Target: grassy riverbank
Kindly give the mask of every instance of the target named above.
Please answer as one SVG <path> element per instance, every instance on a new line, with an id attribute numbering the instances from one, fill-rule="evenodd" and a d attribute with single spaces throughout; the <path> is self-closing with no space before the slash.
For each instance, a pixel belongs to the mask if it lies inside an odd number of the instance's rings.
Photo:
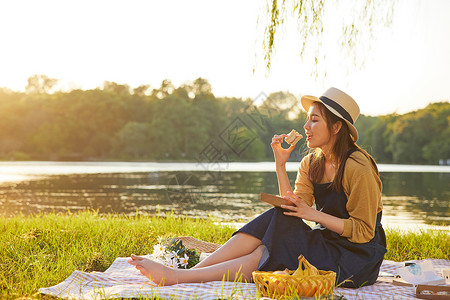
<path id="1" fill-rule="evenodd" d="M 39 288 L 55 285 L 69 276 L 74 270 L 91 271 L 105 271 L 116 257 L 126 257 L 132 253 L 141 254 L 151 253 L 159 237 L 192 236 L 209 242 L 224 243 L 235 229 L 229 227 L 214 225 L 212 220 L 181 218 L 170 216 L 166 218 L 142 216 L 131 217 L 114 215 L 102 216 L 91 211 L 77 214 L 49 214 L 30 217 L 17 216 L 10 218 L 0 217 L 0 299 L 12 299 L 20 297 L 46 298 L 36 293 Z M 413 259 L 434 258 L 450 259 L 450 235 L 448 231 L 423 231 L 411 233 L 403 233 L 397 230 L 387 230 L 388 250 L 385 259 L 400 261 Z"/>

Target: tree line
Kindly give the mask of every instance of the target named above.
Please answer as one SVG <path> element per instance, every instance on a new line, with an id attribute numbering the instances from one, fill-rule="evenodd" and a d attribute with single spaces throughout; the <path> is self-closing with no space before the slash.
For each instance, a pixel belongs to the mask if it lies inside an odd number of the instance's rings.
<path id="1" fill-rule="evenodd" d="M 215 97 L 207 79 L 199 78 L 176 87 L 168 80 L 164 80 L 158 88 L 151 89 L 146 85 L 135 88 L 113 82 L 104 82 L 103 87 L 89 90 L 52 91 L 56 81 L 42 75 L 36 75 L 29 78 L 25 92 L 12 91 L 4 88 L 0 90 L 0 158 L 4 160 L 146 160 L 155 161 L 168 160 L 172 161 L 187 160 L 210 164 L 218 162 L 273 160 L 270 144 L 273 134 L 287 133 L 293 128 L 302 132 L 307 114 L 300 109 L 298 98 L 289 92 L 278 92 L 267 95 L 262 93 L 253 99 L 247 98 Z M 359 145 L 370 152 L 379 163 L 437 164 L 450 158 L 450 102 L 435 102 L 422 109 L 400 115 L 369 116 L 361 115 L 356 123 L 360 136 Z M 308 151 L 303 145 L 294 151 L 291 159 L 298 159 Z"/>

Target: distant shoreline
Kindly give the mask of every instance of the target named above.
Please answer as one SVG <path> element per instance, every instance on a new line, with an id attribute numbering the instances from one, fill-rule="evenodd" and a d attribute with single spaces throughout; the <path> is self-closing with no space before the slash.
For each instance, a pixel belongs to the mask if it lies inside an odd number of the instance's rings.
<path id="1" fill-rule="evenodd" d="M 74 174 L 140 172 L 177 171 L 197 171 L 220 172 L 275 172 L 274 162 L 270 161 L 250 162 L 177 162 L 123 161 L 84 161 L 80 162 L 68 161 L 0 161 L 0 174 L 43 175 Z M 450 173 L 450 166 L 442 165 L 422 165 L 400 164 L 378 164 L 379 172 L 427 172 Z M 295 172 L 298 170 L 299 162 L 288 162 L 286 166 L 288 172 Z"/>

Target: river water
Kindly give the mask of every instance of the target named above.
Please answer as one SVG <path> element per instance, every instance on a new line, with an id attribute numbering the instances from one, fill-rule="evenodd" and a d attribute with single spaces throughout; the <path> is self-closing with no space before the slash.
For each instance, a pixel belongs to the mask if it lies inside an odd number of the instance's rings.
<path id="1" fill-rule="evenodd" d="M 165 215 L 171 213 L 178 215 L 197 217 L 212 217 L 219 222 L 238 224 L 247 222 L 270 207 L 259 200 L 259 192 L 278 194 L 277 181 L 273 162 L 208 164 L 188 163 L 91 162 L 0 162 L 0 215 L 5 216 L 43 212 L 77 211 L 91 209 L 97 210 L 101 213 L 142 214 L 154 214 Z M 406 229 L 417 228 L 450 228 L 450 166 L 394 165 L 379 164 L 383 185 L 383 225 Z M 295 179 L 298 163 L 290 162 L 286 165 L 292 185 Z"/>

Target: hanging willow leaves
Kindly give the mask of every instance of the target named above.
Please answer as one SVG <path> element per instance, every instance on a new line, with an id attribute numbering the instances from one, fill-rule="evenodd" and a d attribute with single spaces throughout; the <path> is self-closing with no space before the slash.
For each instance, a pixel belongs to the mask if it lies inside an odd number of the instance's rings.
<path id="1" fill-rule="evenodd" d="M 325 60 L 330 51 L 340 50 L 345 58 L 351 60 L 353 67 L 363 67 L 365 57 L 377 35 L 383 28 L 389 28 L 392 23 L 397 0 L 380 0 L 376 1 L 370 0 L 329 1 L 319 0 L 284 0 L 280 2 L 276 0 L 267 0 L 264 15 L 258 18 L 258 25 L 264 25 L 263 53 L 266 71 L 270 71 L 272 58 L 277 45 L 276 41 L 286 25 L 288 19 L 292 17 L 297 25 L 298 39 L 300 43 L 299 55 L 302 60 L 307 57 L 314 61 L 315 70 L 312 72 L 317 78 L 319 67 Z M 327 44 L 324 48 L 324 41 L 335 41 L 335 46 Z"/>

